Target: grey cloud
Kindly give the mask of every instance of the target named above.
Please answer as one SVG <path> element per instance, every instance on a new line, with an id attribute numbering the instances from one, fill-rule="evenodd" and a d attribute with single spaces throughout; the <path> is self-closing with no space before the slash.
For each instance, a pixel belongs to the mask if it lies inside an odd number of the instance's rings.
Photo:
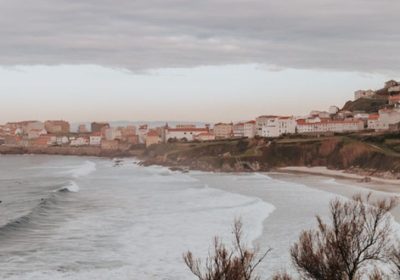
<path id="1" fill-rule="evenodd" d="M 121 67 L 136 71 L 153 68 L 174 67 L 192 67 L 202 65 L 217 65 L 243 63 L 257 63 L 271 65 L 275 67 L 315 68 L 369 72 L 395 72 L 400 70 L 400 2 L 396 0 L 215 0 L 68 0 L 0 0 L 0 65 L 61 64 L 97 64 L 110 67 Z"/>

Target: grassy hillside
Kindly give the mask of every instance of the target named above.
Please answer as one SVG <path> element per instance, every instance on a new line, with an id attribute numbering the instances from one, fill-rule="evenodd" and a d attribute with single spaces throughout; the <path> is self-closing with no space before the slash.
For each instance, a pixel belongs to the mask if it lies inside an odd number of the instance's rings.
<path id="1" fill-rule="evenodd" d="M 388 101 L 386 97 L 382 97 L 378 98 L 370 99 L 365 98 L 361 98 L 354 101 L 350 101 L 346 102 L 343 108 L 343 110 L 352 111 L 352 112 L 357 111 L 364 111 L 368 113 L 371 113 L 376 112 L 383 107 L 388 104 Z"/>
<path id="2" fill-rule="evenodd" d="M 292 166 L 326 166 L 332 169 L 359 169 L 366 170 L 372 173 L 392 172 L 393 174 L 400 173 L 400 134 L 389 134 L 377 136 L 366 135 L 347 135 L 317 138 L 285 138 L 273 140 L 259 139 L 249 140 L 245 139 L 220 141 L 205 143 L 186 143 L 157 145 L 149 148 L 145 155 L 145 164 L 157 164 L 175 167 L 187 167 L 194 169 L 212 171 L 266 171 L 277 167 Z"/>

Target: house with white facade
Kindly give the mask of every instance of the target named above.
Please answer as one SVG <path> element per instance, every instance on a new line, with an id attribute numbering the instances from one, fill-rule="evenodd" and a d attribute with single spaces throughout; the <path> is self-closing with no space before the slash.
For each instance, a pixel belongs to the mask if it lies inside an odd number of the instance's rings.
<path id="1" fill-rule="evenodd" d="M 273 120 L 278 116 L 270 115 L 264 115 L 256 118 L 256 135 L 261 136 L 262 136 L 262 131 L 263 127 L 264 127 L 270 124 L 271 120 Z"/>
<path id="2" fill-rule="evenodd" d="M 215 140 L 215 135 L 212 133 L 208 132 L 205 132 L 198 134 L 195 136 L 195 140 L 202 141 L 210 141 Z"/>
<path id="3" fill-rule="evenodd" d="M 244 137 L 250 138 L 254 138 L 256 134 L 257 131 L 256 126 L 256 122 L 254 121 L 249 121 L 244 123 Z"/>
<path id="4" fill-rule="evenodd" d="M 238 137 L 236 138 L 244 137 L 244 123 L 240 122 L 233 125 L 233 137 Z"/>
<path id="5" fill-rule="evenodd" d="M 101 144 L 102 139 L 101 132 L 93 132 L 89 137 L 89 145 L 94 146 L 100 146 Z"/>
<path id="6" fill-rule="evenodd" d="M 214 125 L 214 134 L 216 139 L 227 139 L 232 137 L 233 135 L 233 124 L 231 123 L 218 123 Z"/>
<path id="7" fill-rule="evenodd" d="M 146 141 L 146 137 L 149 130 L 149 126 L 146 124 L 144 125 L 140 125 L 138 131 L 138 137 L 139 143 L 144 144 Z"/>
<path id="8" fill-rule="evenodd" d="M 195 140 L 196 136 L 202 133 L 209 133 L 209 129 L 205 127 L 204 128 L 190 127 L 178 127 L 174 128 L 166 127 L 165 129 L 164 127 L 165 141 L 167 142 L 171 140 L 171 139 L 183 141 L 191 141 Z"/>
<path id="9" fill-rule="evenodd" d="M 367 123 L 367 128 L 371 130 L 380 130 L 379 114 L 378 113 L 374 113 L 369 115 Z"/>
<path id="10" fill-rule="evenodd" d="M 89 139 L 86 137 L 78 137 L 75 139 L 71 140 L 70 145 L 73 146 L 84 146 L 89 145 Z"/>
<path id="11" fill-rule="evenodd" d="M 70 143 L 70 139 L 66 136 L 56 136 L 56 144 L 59 145 L 65 145 L 69 143 Z M 72 139 L 74 139 L 73 137 Z"/>
<path id="12" fill-rule="evenodd" d="M 269 118 L 268 122 L 266 122 L 262 127 L 261 137 L 278 137 L 285 134 L 292 134 L 296 133 L 296 120 L 292 117 L 284 117 L 280 116 L 282 117 Z"/>
<path id="13" fill-rule="evenodd" d="M 324 133 L 331 132 L 342 133 L 347 132 L 351 132 L 362 131 L 364 128 L 364 121 L 357 119 L 335 120 L 329 120 L 323 119 L 319 121 L 310 120 L 306 119 L 298 119 L 297 122 L 297 132 L 300 134 Z"/>
<path id="14" fill-rule="evenodd" d="M 379 125 L 377 129 L 375 130 L 388 130 L 390 126 L 396 124 L 400 122 L 400 110 L 399 108 L 396 108 L 392 109 L 383 109 L 379 110 L 379 120 L 378 118 Z"/>

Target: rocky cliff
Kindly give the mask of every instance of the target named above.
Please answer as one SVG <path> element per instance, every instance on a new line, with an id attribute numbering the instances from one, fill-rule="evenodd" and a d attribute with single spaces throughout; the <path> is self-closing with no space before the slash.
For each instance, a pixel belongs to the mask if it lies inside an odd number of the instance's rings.
<path id="1" fill-rule="evenodd" d="M 150 147 L 142 158 L 144 166 L 154 164 L 168 166 L 179 169 L 193 169 L 207 171 L 241 172 L 252 171 L 268 171 L 275 168 L 289 166 L 325 166 L 331 169 L 343 169 L 368 175 L 396 177 L 400 177 L 400 135 L 386 135 L 369 137 L 368 135 L 356 135 L 336 136 L 320 138 L 283 138 L 269 141 L 264 139 L 252 140 L 245 139 L 204 143 L 168 144 Z"/>

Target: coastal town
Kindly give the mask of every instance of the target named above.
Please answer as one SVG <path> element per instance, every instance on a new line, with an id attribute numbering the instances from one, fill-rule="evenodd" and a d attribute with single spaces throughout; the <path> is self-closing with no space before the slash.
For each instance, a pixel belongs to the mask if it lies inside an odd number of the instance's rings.
<path id="1" fill-rule="evenodd" d="M 240 138 L 275 138 L 293 135 L 307 135 L 312 136 L 331 135 L 338 133 L 376 132 L 378 133 L 400 131 L 400 82 L 390 80 L 385 83 L 383 88 L 379 90 L 359 90 L 354 93 L 354 100 L 342 107 L 332 106 L 326 110 L 315 110 L 304 116 L 287 116 L 265 115 L 259 116 L 254 119 L 235 123 L 222 123 L 208 124 L 201 127 L 191 124 L 184 124 L 171 127 L 167 123 L 160 127 L 153 127 L 144 123 L 138 126 L 130 125 L 123 127 L 114 127 L 107 122 L 93 122 L 89 125 L 81 124 L 73 131 L 70 123 L 64 120 L 48 120 L 43 122 L 34 120 L 15 122 L 10 122 L 0 126 L 0 145 L 11 147 L 96 147 L 102 150 L 126 150 L 134 146 L 148 147 L 162 143 L 185 142 L 200 142 Z M 362 104 L 356 107 L 355 104 Z"/>

